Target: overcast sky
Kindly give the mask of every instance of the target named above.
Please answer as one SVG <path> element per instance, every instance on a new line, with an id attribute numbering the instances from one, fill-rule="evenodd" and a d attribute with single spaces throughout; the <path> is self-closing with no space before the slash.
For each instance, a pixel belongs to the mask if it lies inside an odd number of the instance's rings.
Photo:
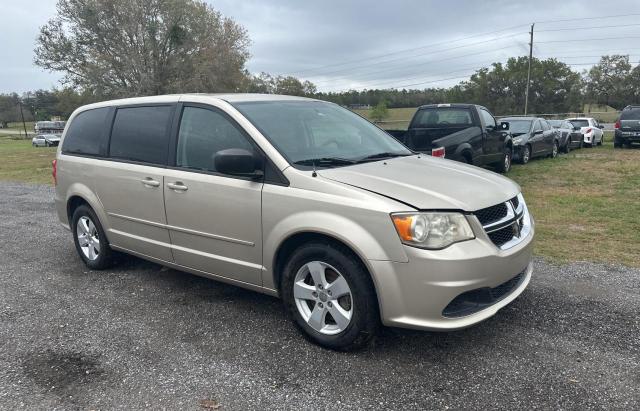
<path id="1" fill-rule="evenodd" d="M 600 0 L 563 0 L 511 1 L 507 0 L 455 1 L 398 0 L 394 1 L 334 0 L 312 1 L 284 0 L 207 0 L 216 8 L 246 28 L 252 41 L 249 71 L 288 74 L 314 81 L 320 90 L 333 90 L 400 87 L 417 88 L 449 86 L 457 83 L 477 69 L 496 61 L 505 61 L 508 57 L 528 54 L 528 33 L 530 23 L 535 21 L 534 55 L 541 58 L 554 57 L 573 65 L 576 70 L 586 69 L 603 54 L 630 54 L 632 62 L 640 60 L 640 3 L 636 0 L 614 0 L 604 3 Z M 24 1 L 0 0 L 3 21 L 0 27 L 0 92 L 24 91 L 57 86 L 61 73 L 49 73 L 33 65 L 33 49 L 38 30 L 55 12 L 55 0 L 34 0 Z M 613 15 L 622 16 L 584 20 L 577 19 Z"/>

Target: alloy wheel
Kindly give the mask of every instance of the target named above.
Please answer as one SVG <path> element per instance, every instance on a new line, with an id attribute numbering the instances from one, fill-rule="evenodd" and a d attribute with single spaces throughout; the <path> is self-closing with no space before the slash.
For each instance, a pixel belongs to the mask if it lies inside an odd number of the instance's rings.
<path id="1" fill-rule="evenodd" d="M 317 332 L 327 335 L 335 335 L 345 330 L 351 322 L 354 310 L 352 293 L 344 276 L 335 267 L 320 261 L 311 261 L 302 266 L 296 274 L 293 287 L 294 300 L 299 313 L 304 321 Z"/>
<path id="2" fill-rule="evenodd" d="M 81 251 L 88 260 L 93 261 L 99 257 L 100 251 L 100 242 L 98 232 L 96 226 L 88 216 L 83 216 L 78 219 L 76 229 L 76 233 Z"/>

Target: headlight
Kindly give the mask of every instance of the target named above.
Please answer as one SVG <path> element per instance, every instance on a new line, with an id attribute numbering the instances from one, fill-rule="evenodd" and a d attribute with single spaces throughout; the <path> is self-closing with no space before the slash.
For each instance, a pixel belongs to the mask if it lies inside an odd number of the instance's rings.
<path id="1" fill-rule="evenodd" d="M 475 238 L 472 230 L 467 221 L 466 217 L 462 214 L 454 212 L 420 212 L 418 213 L 402 213 L 392 214 L 391 217 L 400 238 L 404 244 L 427 249 L 440 249 L 445 248 L 454 243 L 469 240 Z"/>
<path id="2" fill-rule="evenodd" d="M 517 144 L 515 145 L 522 143 L 523 139 L 522 137 L 518 138 L 515 138 L 512 140 L 513 144 Z"/>

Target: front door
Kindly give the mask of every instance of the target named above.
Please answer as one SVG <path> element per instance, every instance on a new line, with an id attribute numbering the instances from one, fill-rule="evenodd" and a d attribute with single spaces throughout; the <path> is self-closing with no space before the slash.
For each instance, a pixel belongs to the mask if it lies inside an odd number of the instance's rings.
<path id="1" fill-rule="evenodd" d="M 485 109 L 479 108 L 479 112 L 482 120 L 483 125 L 484 153 L 488 162 L 501 160 L 503 153 L 505 134 L 503 131 L 498 128 L 495 118 Z"/>
<path id="2" fill-rule="evenodd" d="M 234 121 L 221 111 L 213 107 L 200 105 L 185 105 L 182 109 L 175 153 L 175 166 L 166 170 L 164 185 L 165 206 L 174 259 L 177 264 L 204 272 L 225 277 L 252 284 L 261 284 L 262 250 L 261 196 L 263 183 L 246 178 L 234 177 L 217 172 L 214 162 L 214 156 L 219 151 L 231 148 L 239 148 L 256 151 L 251 140 Z"/>

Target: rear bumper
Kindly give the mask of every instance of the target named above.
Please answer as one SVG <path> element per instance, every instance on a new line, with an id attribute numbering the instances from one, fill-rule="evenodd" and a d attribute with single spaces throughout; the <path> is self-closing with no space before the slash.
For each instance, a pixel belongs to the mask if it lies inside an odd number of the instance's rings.
<path id="1" fill-rule="evenodd" d="M 532 277 L 533 267 L 531 262 L 534 232 L 533 227 L 527 237 L 519 244 L 507 250 L 500 250 L 487 238 L 481 238 L 452 245 L 446 249 L 437 251 L 423 250 L 411 247 L 405 247 L 409 260 L 406 264 L 386 261 L 368 261 L 373 269 L 381 310 L 382 321 L 384 325 L 425 330 L 445 331 L 465 328 L 489 318 L 520 295 L 528 285 Z M 495 300 L 484 300 L 485 304 L 476 306 L 468 310 L 457 310 L 454 306 L 467 296 L 484 293 L 493 288 L 497 294 Z M 509 287 L 503 294 L 497 293 L 505 287 Z"/>

